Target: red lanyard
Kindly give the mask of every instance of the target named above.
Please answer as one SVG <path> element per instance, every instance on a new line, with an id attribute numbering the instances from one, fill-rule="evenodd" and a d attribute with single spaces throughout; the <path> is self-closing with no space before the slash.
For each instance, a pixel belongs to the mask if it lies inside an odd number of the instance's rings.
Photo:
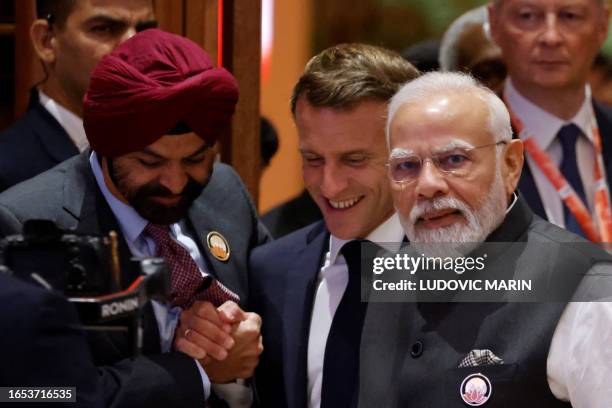
<path id="1" fill-rule="evenodd" d="M 533 135 L 527 133 L 523 123 L 512 111 L 506 101 L 507 106 L 510 112 L 513 127 L 523 141 L 527 152 L 554 187 L 567 207 L 572 213 L 581 227 L 587 238 L 594 242 L 612 242 L 612 218 L 608 185 L 605 178 L 605 171 L 602 151 L 601 138 L 592 107 L 590 112 L 592 125 L 593 141 L 596 158 L 594 165 L 595 191 L 594 206 L 599 228 L 593 219 L 586 206 L 559 170 L 557 166 L 547 153 L 539 147 Z"/>

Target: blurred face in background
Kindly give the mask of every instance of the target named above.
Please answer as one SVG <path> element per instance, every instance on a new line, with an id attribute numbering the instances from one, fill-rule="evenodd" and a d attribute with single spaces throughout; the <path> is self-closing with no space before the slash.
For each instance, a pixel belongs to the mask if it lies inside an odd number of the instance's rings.
<path id="1" fill-rule="evenodd" d="M 492 36 L 501 49 L 510 75 L 513 82 L 519 91 L 532 88 L 539 89 L 578 89 L 585 85 L 595 56 L 607 37 L 609 10 L 597 0 L 499 0 L 489 7 Z"/>
<path id="2" fill-rule="evenodd" d="M 349 109 L 311 106 L 305 97 L 300 97 L 297 103 L 295 117 L 298 132 L 304 182 L 308 191 L 321 210 L 330 233 L 342 239 L 364 238 L 393 214 L 393 207 L 386 169 L 387 150 L 384 133 L 386 112 L 386 103 L 379 101 L 364 101 Z"/>
<path id="3" fill-rule="evenodd" d="M 457 47 L 458 65 L 464 72 L 469 73 L 492 90 L 499 95 L 502 93 L 504 81 L 507 73 L 505 65 L 503 61 L 500 48 L 486 35 L 482 24 L 475 24 L 466 28 L 461 35 L 458 41 Z"/>

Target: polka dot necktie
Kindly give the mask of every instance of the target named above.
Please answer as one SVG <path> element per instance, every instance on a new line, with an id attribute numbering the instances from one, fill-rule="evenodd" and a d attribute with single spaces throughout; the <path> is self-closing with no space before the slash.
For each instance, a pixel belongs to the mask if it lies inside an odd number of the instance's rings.
<path id="1" fill-rule="evenodd" d="M 190 307 L 195 300 L 210 301 L 216 308 L 228 300 L 238 303 L 241 298 L 210 275 L 204 277 L 193 259 L 185 248 L 170 237 L 169 225 L 161 225 L 149 223 L 144 230 L 154 241 L 156 245 L 156 256 L 164 259 L 171 269 L 171 300 L 173 304 L 186 308 Z"/>

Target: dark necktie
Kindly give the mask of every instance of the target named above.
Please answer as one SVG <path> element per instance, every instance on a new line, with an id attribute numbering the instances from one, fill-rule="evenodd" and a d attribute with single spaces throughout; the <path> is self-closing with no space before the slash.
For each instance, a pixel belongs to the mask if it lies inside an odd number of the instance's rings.
<path id="1" fill-rule="evenodd" d="M 321 396 L 321 408 L 339 408 L 356 406 L 356 399 L 359 381 L 359 351 L 362 328 L 367 304 L 361 302 L 361 278 L 360 274 L 361 264 L 361 243 L 367 241 L 350 241 L 344 245 L 341 251 L 345 258 L 348 268 L 348 284 L 332 320 L 324 355 L 323 374 Z"/>
<path id="2" fill-rule="evenodd" d="M 195 300 L 209 301 L 217 307 L 229 300 L 239 302 L 239 297 L 220 282 L 211 276 L 203 277 L 197 265 L 187 250 L 169 236 L 169 226 L 149 223 L 145 230 L 156 243 L 156 256 L 163 258 L 171 269 L 171 296 L 173 304 L 186 308 L 190 307 Z"/>
<path id="3" fill-rule="evenodd" d="M 580 176 L 577 164 L 576 151 L 576 143 L 581 134 L 580 128 L 573 124 L 568 124 L 561 128 L 557 135 L 562 147 L 562 159 L 560 168 L 561 172 L 583 202 L 585 206 L 588 206 L 584 189 Z M 576 218 L 566 205 L 564 205 L 565 227 L 568 230 L 584 237 L 584 234 Z"/>

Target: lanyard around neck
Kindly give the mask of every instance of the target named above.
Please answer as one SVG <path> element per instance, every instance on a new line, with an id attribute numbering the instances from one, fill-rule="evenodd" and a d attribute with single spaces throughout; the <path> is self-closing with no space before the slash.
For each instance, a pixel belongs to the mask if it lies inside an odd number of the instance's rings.
<path id="1" fill-rule="evenodd" d="M 561 199 L 574 216 L 588 239 L 594 242 L 612 242 L 612 220 L 609 189 L 605 177 L 605 170 L 602 151 L 601 138 L 592 105 L 590 107 L 593 141 L 596 159 L 594 165 L 595 191 L 594 204 L 598 225 L 595 222 L 586 205 L 574 190 L 551 158 L 538 144 L 532 134 L 527 130 L 519 117 L 511 110 L 510 106 L 506 100 L 513 127 L 525 145 L 526 151 L 557 191 Z"/>

